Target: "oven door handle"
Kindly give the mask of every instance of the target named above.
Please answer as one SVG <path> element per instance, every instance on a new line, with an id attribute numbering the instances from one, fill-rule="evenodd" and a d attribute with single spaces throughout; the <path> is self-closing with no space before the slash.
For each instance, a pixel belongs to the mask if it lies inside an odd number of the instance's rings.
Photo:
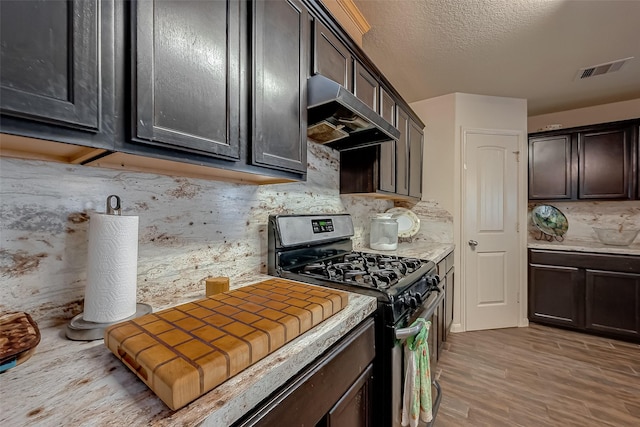
<path id="1" fill-rule="evenodd" d="M 438 292 L 434 292 L 437 296 L 434 301 L 428 304 L 426 310 L 418 317 L 420 318 L 429 319 L 433 314 L 439 305 L 445 297 L 445 293 L 442 291 Z M 419 324 L 414 326 L 405 328 L 400 328 L 395 330 L 395 337 L 400 340 L 417 335 L 420 331 L 423 325 Z"/>

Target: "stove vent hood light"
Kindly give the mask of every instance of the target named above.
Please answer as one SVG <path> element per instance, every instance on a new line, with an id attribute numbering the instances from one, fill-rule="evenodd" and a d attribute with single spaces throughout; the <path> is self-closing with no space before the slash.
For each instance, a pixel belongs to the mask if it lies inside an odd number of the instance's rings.
<path id="1" fill-rule="evenodd" d="M 308 96 L 308 129 L 307 133 L 308 139 L 314 142 L 326 145 L 341 151 L 380 144 L 387 141 L 395 141 L 399 139 L 400 132 L 363 102 L 339 84 L 319 74 L 311 77 L 307 80 Z"/>

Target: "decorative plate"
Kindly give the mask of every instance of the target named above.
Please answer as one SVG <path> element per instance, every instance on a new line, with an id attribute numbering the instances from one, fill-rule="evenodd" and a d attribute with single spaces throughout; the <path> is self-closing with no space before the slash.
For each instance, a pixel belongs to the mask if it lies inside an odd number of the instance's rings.
<path id="1" fill-rule="evenodd" d="M 555 207 L 550 205 L 540 205 L 533 208 L 531 215 L 534 225 L 545 234 L 552 236 L 564 236 L 568 229 L 568 221 L 565 215 Z"/>
<path id="2" fill-rule="evenodd" d="M 392 213 L 394 218 L 396 218 L 398 222 L 398 237 L 403 238 L 409 238 L 415 236 L 418 232 L 420 228 L 420 220 L 411 210 L 404 208 L 399 207 L 395 207 L 390 209 L 385 212 Z"/>

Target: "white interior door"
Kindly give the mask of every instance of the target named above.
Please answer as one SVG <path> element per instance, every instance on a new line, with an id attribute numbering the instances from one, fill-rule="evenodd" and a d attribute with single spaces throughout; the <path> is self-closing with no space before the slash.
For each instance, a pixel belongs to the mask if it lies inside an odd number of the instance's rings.
<path id="1" fill-rule="evenodd" d="M 463 214 L 463 242 L 466 296 L 465 300 L 466 330 L 476 330 L 518 326 L 519 312 L 518 294 L 519 288 L 518 213 L 518 178 L 519 134 L 501 131 L 481 130 L 463 130 L 464 143 Z"/>

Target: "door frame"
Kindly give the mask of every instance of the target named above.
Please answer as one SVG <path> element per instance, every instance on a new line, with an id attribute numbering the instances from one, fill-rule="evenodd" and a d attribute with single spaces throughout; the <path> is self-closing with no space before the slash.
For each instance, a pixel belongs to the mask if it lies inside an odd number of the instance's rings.
<path id="1" fill-rule="evenodd" d="M 525 327 L 529 325 L 527 314 L 528 303 L 527 298 L 527 266 L 528 204 L 527 193 L 528 183 L 527 140 L 526 132 L 518 130 L 479 128 L 460 126 L 461 165 L 458 178 L 459 186 L 459 210 L 459 220 L 454 222 L 454 240 L 460 250 L 456 251 L 459 255 L 459 263 L 460 267 L 456 273 L 460 278 L 458 282 L 459 291 L 457 301 L 460 323 L 452 328 L 455 332 L 463 332 L 467 330 L 466 301 L 467 295 L 466 276 L 466 244 L 464 240 L 465 224 L 463 213 L 466 206 L 465 174 L 466 168 L 467 138 L 468 134 L 481 134 L 514 136 L 518 138 L 519 156 L 518 167 L 518 190 L 517 213 L 519 231 L 518 244 L 518 299 L 519 306 L 518 327 Z"/>

